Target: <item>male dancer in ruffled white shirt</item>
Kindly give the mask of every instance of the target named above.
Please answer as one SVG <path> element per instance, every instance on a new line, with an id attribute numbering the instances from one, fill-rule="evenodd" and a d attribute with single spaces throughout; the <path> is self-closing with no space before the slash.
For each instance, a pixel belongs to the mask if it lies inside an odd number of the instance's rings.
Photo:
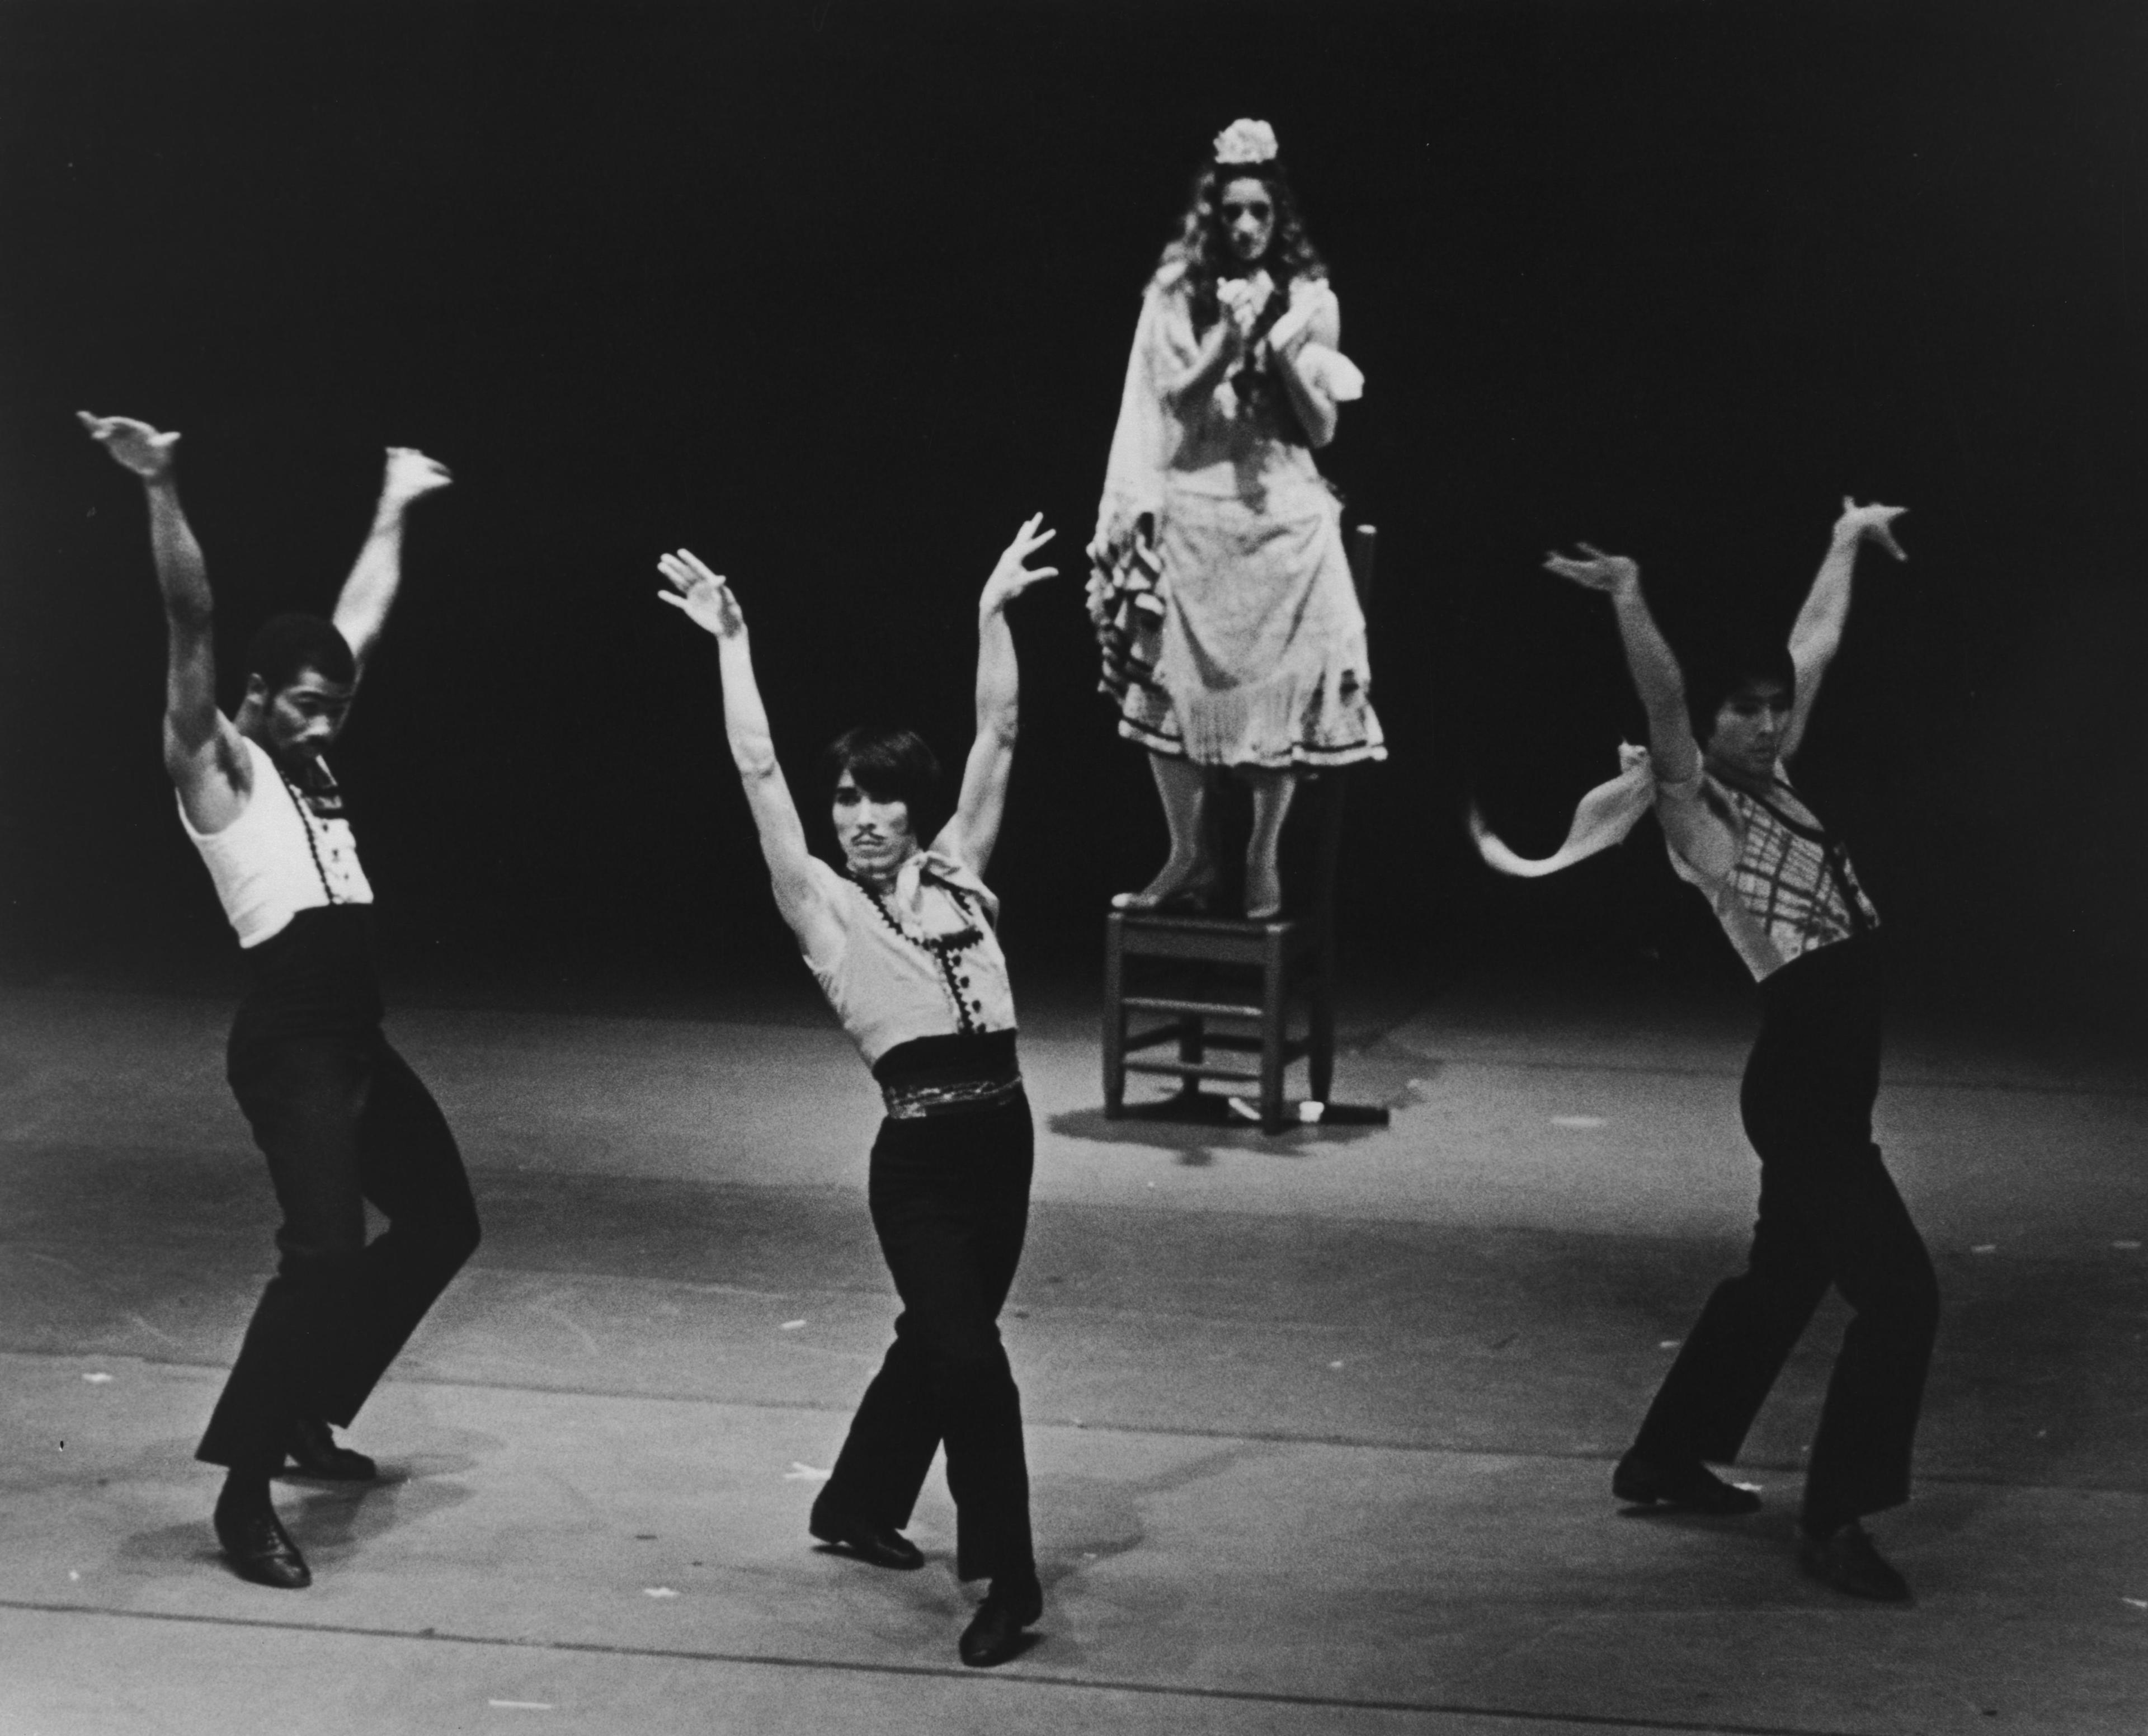
<path id="1" fill-rule="evenodd" d="M 339 789 L 320 756 L 338 736 L 399 587 L 404 523 L 410 504 L 451 480 L 444 467 L 411 449 L 389 449 L 376 518 L 330 620 L 287 614 L 270 620 L 248 645 L 244 702 L 229 719 L 216 705 L 213 600 L 201 553 L 180 505 L 173 465 L 178 434 L 83 413 L 83 426 L 116 461 L 143 479 L 169 642 L 163 749 L 184 828 L 202 854 L 253 972 L 253 984 L 230 1031 L 228 1077 L 263 1152 L 283 1214 L 279 1270 L 265 1287 L 197 1456 L 228 1471 L 213 1519 L 222 1551 L 242 1578 L 281 1589 L 308 1586 L 311 1573 L 270 1502 L 269 1480 L 291 1463 L 300 1476 L 355 1482 L 376 1477 L 374 1461 L 334 1442 L 329 1426 L 346 1427 L 412 1331 L 478 1243 L 478 1219 L 456 1144 L 432 1097 L 384 1038 L 369 940 L 371 897 Z M 389 1227 L 368 1243 L 366 1202 L 384 1212 Z"/>

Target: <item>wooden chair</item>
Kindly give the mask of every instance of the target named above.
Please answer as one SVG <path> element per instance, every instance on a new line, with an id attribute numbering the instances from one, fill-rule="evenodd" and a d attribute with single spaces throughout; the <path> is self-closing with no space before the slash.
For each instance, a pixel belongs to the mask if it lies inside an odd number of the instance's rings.
<path id="1" fill-rule="evenodd" d="M 1387 1123 L 1387 1109 L 1330 1105 L 1335 1036 L 1335 884 L 1342 819 L 1344 781 L 1340 768 L 1307 777 L 1295 801 L 1289 828 L 1312 831 L 1312 894 L 1299 913 L 1259 921 L 1183 914 L 1114 911 L 1107 919 L 1103 1048 L 1105 1113 L 1114 1119 L 1127 1114 L 1124 1090 L 1129 1072 L 1177 1076 L 1179 1092 L 1142 1111 L 1172 1118 L 1225 1119 L 1227 1102 L 1201 1090 L 1207 1079 L 1253 1086 L 1261 1126 L 1272 1134 L 1302 1119 L 1283 1096 L 1287 1071 L 1301 1059 L 1307 1063 L 1308 1099 L 1322 1122 Z M 1369 601 L 1377 541 L 1373 527 L 1361 524 L 1350 534 L 1349 559 L 1361 605 Z M 1292 1004 L 1303 1005 L 1302 1030 L 1291 1033 Z M 1162 1022 L 1137 1029 L 1133 1021 L 1142 1015 L 1165 1015 Z"/>

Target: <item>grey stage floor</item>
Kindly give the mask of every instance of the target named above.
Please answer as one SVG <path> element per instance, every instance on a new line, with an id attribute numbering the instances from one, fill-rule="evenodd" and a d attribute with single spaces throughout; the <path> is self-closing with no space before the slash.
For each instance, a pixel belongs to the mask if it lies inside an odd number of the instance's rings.
<path id="1" fill-rule="evenodd" d="M 1875 1528 L 1920 1593 L 1910 1608 L 1855 1606 L 1799 1578 L 1789 1551 L 1800 1455 L 1842 1316 L 1824 1313 L 1760 1423 L 1743 1471 L 1768 1497 L 1758 1518 L 1721 1523 L 1622 1514 L 1608 1471 L 1707 1287 L 1739 1259 L 1755 1179 L 1734 1116 L 1744 1016 L 1649 1003 L 1461 994 L 1359 1015 L 1338 1094 L 1396 1105 L 1391 1128 L 1257 1131 L 1102 1120 L 1092 1014 L 1076 995 L 1031 1012 L 1024 1050 L 1041 1134 L 1032 1240 L 1005 1327 L 1026 1396 L 1048 1613 L 1033 1650 L 988 1677 L 958 1667 L 951 1513 L 936 1477 L 914 1531 L 934 1559 L 921 1574 L 884 1575 L 811 1548 L 802 1513 L 884 1340 L 892 1307 L 862 1209 L 863 1158 L 877 1105 L 853 1054 L 796 994 L 690 1019 L 412 1009 L 390 1025 L 462 1134 L 488 1239 L 354 1432 L 393 1474 L 364 1492 L 285 1487 L 282 1499 L 319 1578 L 302 1595 L 249 1587 L 219 1567 L 206 1522 L 214 1478 L 189 1452 L 271 1254 L 268 1189 L 222 1081 L 220 1001 L 54 987 L 0 996 L 0 1339 L 8 1442 L 0 1546 L 0 1733 L 257 1732 L 1412 1731 L 1488 1736 L 1579 1730 L 2126 1733 L 2148 1728 L 2148 1189 L 2139 1071 L 1912 1031 L 1891 1054 L 1881 1135 L 1939 1262 L 1948 1306 L 1921 1443 L 1919 1498 Z"/>

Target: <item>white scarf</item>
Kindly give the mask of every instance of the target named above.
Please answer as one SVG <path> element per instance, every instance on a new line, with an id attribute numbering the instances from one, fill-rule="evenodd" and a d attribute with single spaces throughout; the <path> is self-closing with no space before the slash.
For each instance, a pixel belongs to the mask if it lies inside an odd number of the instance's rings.
<path id="1" fill-rule="evenodd" d="M 1483 860 L 1498 871 L 1518 877 L 1538 877 L 1558 871 L 1623 840 L 1654 803 L 1658 785 L 1648 750 L 1623 742 L 1619 749 L 1622 768 L 1619 776 L 1589 790 L 1578 805 L 1564 843 L 1552 855 L 1540 859 L 1522 858 L 1488 830 L 1473 802 L 1468 818 L 1471 834 Z"/>

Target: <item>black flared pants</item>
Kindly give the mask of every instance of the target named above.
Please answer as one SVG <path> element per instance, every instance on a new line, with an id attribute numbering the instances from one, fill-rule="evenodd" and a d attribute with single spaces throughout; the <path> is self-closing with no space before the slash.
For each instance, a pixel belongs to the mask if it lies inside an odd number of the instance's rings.
<path id="1" fill-rule="evenodd" d="M 1023 1250 L 1033 1156 L 1033 1132 L 1028 1101 L 1018 1091 L 1011 1101 L 985 1110 L 883 1122 L 870 1159 L 869 1200 L 873 1225 L 903 1307 L 882 1366 L 863 1397 L 822 1498 L 838 1509 L 897 1529 L 907 1523 L 936 1449 L 945 1442 L 948 1484 L 958 1513 L 957 1573 L 964 1579 L 1014 1573 L 1034 1568 L 1028 1483 L 1019 1393 L 996 1323 Z"/>
<path id="2" fill-rule="evenodd" d="M 1833 1371 L 1808 1468 L 1802 1523 L 1816 1535 L 1908 1498 L 1913 1442 L 1939 1313 L 1937 1283 L 1930 1257 L 1871 1137 L 1870 1116 L 1878 1086 L 1882 996 L 1877 939 L 1870 935 L 1808 952 L 1763 982 L 1763 1024 L 1744 1072 L 1740 1108 L 1763 1172 L 1758 1217 L 1747 1270 L 1718 1286 L 1676 1358 L 1634 1443 L 1639 1455 L 1658 1463 L 1734 1461 L 1764 1398 L 1829 1287 L 1838 1288 L 1854 1312 Z"/>
<path id="3" fill-rule="evenodd" d="M 309 1417 L 347 1426 L 419 1321 L 479 1243 L 478 1217 L 456 1143 L 431 1095 L 377 1028 L 354 1032 L 235 1041 L 229 1053 L 229 1081 L 264 1155 L 284 1219 L 277 1240 L 282 1258 L 260 1298 L 196 1457 L 212 1463 L 272 1471 L 281 1463 L 294 1420 Z M 369 1201 L 386 1217 L 388 1228 L 368 1244 L 365 1212 Z"/>

